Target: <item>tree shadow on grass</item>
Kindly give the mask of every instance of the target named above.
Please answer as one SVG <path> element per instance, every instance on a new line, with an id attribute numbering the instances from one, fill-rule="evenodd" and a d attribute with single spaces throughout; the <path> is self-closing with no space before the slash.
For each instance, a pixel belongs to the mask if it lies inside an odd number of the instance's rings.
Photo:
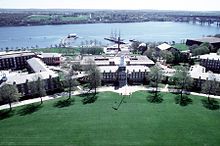
<path id="1" fill-rule="evenodd" d="M 70 99 L 60 100 L 55 103 L 54 106 L 54 107 L 61 108 L 68 107 L 74 104 L 75 100 L 76 99 L 72 98 Z"/>
<path id="2" fill-rule="evenodd" d="M 3 119 L 9 118 L 14 115 L 14 110 L 9 111 L 11 110 L 1 110 L 0 113 L 0 120 L 5 120 Z"/>
<path id="3" fill-rule="evenodd" d="M 98 96 L 97 98 L 96 94 L 90 93 L 88 94 L 84 94 L 80 96 L 85 98 L 82 99 L 82 103 L 85 104 L 89 104 L 93 103 L 97 100 Z"/>
<path id="4" fill-rule="evenodd" d="M 35 104 L 30 104 L 25 106 L 25 107 L 18 111 L 18 114 L 21 116 L 29 115 L 35 112 L 36 112 L 42 108 L 42 104 L 37 104 L 39 103 Z"/>
<path id="5" fill-rule="evenodd" d="M 181 99 L 181 95 L 177 95 L 176 97 L 175 95 L 175 103 L 180 105 L 181 106 L 187 106 L 188 104 L 192 104 L 192 99 L 187 96 L 188 95 L 183 95 Z"/>
<path id="6" fill-rule="evenodd" d="M 155 96 L 155 92 L 157 91 L 150 91 L 149 93 L 151 94 L 147 96 L 147 101 L 151 103 L 162 103 L 163 101 L 162 95 L 158 93 L 157 92 L 157 96 Z"/>
<path id="7" fill-rule="evenodd" d="M 201 100 L 204 107 L 210 110 L 218 110 L 220 108 L 219 103 L 219 102 L 213 99 L 209 99 L 211 100 L 209 102 L 207 99 L 203 99 Z"/>

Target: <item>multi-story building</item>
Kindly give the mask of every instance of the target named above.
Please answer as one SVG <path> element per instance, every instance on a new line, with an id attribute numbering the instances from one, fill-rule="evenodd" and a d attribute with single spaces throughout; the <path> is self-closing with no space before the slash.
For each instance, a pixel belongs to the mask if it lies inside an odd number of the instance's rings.
<path id="1" fill-rule="evenodd" d="M 9 52 L 0 52 L 0 70 L 5 70 L 9 69 L 14 70 L 20 70 L 26 68 L 27 64 L 27 60 L 31 58 L 36 57 L 36 54 L 32 52 L 28 51 L 11 51 Z"/>
<path id="2" fill-rule="evenodd" d="M 201 88 L 203 83 L 205 82 L 203 81 L 214 79 L 212 80 L 216 80 L 219 84 L 220 82 L 220 74 L 216 74 L 210 71 L 206 71 L 206 68 L 200 65 L 193 65 L 195 66 L 191 66 L 189 71 L 190 75 L 193 79 L 194 80 L 193 84 L 194 82 L 194 87 L 197 88 Z"/>
<path id="3" fill-rule="evenodd" d="M 81 61 L 81 65 L 86 65 L 91 61 L 95 63 L 98 67 L 99 68 L 102 75 L 102 82 L 105 83 L 114 83 L 120 85 L 118 86 L 122 86 L 127 83 L 129 84 L 144 83 L 147 75 L 150 71 L 149 67 L 153 66 L 154 62 L 147 57 L 145 56 L 134 56 L 130 55 L 118 57 L 108 56 L 104 56 L 98 55 L 100 56 L 84 56 L 82 60 Z"/>
<path id="4" fill-rule="evenodd" d="M 202 55 L 199 57 L 200 61 L 200 65 L 204 66 L 206 69 L 207 70 L 214 71 L 212 72 L 220 73 L 220 55 L 218 55 L 215 53 L 209 53 L 211 54 Z"/>
<path id="5" fill-rule="evenodd" d="M 195 44 L 197 45 L 201 45 L 203 43 L 207 43 L 211 44 L 214 48 L 219 49 L 220 47 L 220 38 L 214 37 L 202 37 L 204 38 L 194 39 L 187 39 L 186 44 L 186 45 L 191 46 Z"/>
<path id="6" fill-rule="evenodd" d="M 4 79 L 4 81 L 0 86 L 1 86 L 4 84 L 13 84 L 17 86 L 19 93 L 21 93 L 23 97 L 24 96 L 31 96 L 32 94 L 29 86 L 32 82 L 36 81 L 40 78 L 44 83 L 45 90 L 48 92 L 52 92 L 56 90 L 59 90 L 60 86 L 59 85 L 59 76 L 53 71 L 47 68 L 47 66 L 38 58 L 32 58 L 28 60 L 27 61 L 28 65 L 30 69 L 31 69 L 33 73 L 30 73 L 30 74 L 26 72 L 24 73 L 17 72 L 3 71 L 0 72 L 0 77 L 1 75 Z"/>
<path id="7" fill-rule="evenodd" d="M 61 61 L 61 57 L 62 55 L 58 53 L 41 53 L 37 55 L 38 57 L 42 59 L 45 64 L 50 65 L 60 65 Z"/>

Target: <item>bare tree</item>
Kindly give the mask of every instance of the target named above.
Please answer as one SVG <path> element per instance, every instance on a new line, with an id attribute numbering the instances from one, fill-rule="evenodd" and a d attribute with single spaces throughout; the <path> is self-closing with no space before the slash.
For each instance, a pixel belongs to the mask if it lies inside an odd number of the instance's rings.
<path id="1" fill-rule="evenodd" d="M 202 91 L 207 94 L 208 101 L 209 105 L 211 103 L 210 96 L 212 94 L 214 94 L 215 96 L 216 92 L 218 86 L 215 75 L 212 73 L 202 85 Z"/>
<path id="2" fill-rule="evenodd" d="M 46 94 L 46 93 L 44 81 L 39 77 L 37 77 L 34 79 L 35 81 L 29 83 L 29 86 L 32 94 L 36 96 L 40 97 L 41 101 L 41 104 L 43 104 L 43 102 L 42 97 L 47 95 Z"/>
<path id="3" fill-rule="evenodd" d="M 97 87 L 101 85 L 101 74 L 99 70 L 95 64 L 92 60 L 89 60 L 87 64 L 89 64 L 83 69 L 85 69 L 89 76 L 88 77 L 88 81 L 90 90 L 94 89 L 95 91 L 95 95 L 97 91 L 96 92 Z"/>
<path id="4" fill-rule="evenodd" d="M 161 69 L 157 66 L 153 66 L 155 67 L 152 67 L 150 72 L 149 74 L 150 82 L 151 86 L 155 88 L 154 94 L 154 98 L 152 100 L 153 102 L 157 100 L 158 94 L 158 88 L 160 81 L 161 83 L 162 77 L 162 73 Z"/>
<path id="5" fill-rule="evenodd" d="M 67 75 L 66 73 L 65 79 L 66 85 L 68 88 L 68 99 L 66 100 L 70 100 L 71 98 L 71 93 L 75 86 L 76 87 L 78 85 L 78 81 L 77 83 L 76 79 L 74 79 L 75 72 L 73 68 L 74 67 L 71 67 L 68 73 Z"/>
<path id="6" fill-rule="evenodd" d="M 172 78 L 173 81 L 178 89 L 180 89 L 180 104 L 182 103 L 183 99 L 183 91 L 188 89 L 191 85 L 192 84 L 192 80 L 191 76 L 190 76 L 188 71 L 186 67 L 180 66 L 179 65 L 176 69 L 176 71 L 173 77 Z"/>

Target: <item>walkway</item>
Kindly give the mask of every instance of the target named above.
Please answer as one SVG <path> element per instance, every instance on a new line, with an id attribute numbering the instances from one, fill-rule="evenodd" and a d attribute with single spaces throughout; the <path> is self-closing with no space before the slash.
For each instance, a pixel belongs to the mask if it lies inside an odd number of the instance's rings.
<path id="1" fill-rule="evenodd" d="M 118 93 L 124 95 L 130 95 L 134 92 L 142 90 L 149 91 L 151 91 L 155 88 L 147 88 L 144 86 L 127 86 L 127 85 L 123 87 L 116 90 L 115 87 L 111 86 L 107 87 L 101 87 L 97 89 L 97 92 L 104 92 L 109 91 Z M 21 106 L 38 102 L 42 101 L 41 100 L 40 98 L 34 98 L 36 99 L 31 99 L 18 102 L 16 102 L 12 103 L 12 107 L 16 107 Z M 61 97 L 66 96 L 69 94 L 64 92 L 65 93 L 60 93 L 50 96 L 48 96 L 42 97 L 42 100 L 45 101 L 59 98 Z M 74 92 L 72 95 L 77 95 L 81 94 L 86 93 L 82 88 L 78 87 L 79 90 L 75 91 Z M 167 84 L 164 88 L 160 88 L 159 91 L 164 92 L 170 92 L 169 88 L 168 90 L 168 86 Z M 206 97 L 207 95 L 205 94 L 193 92 L 190 92 L 191 95 L 204 96 Z M 9 105 L 7 104 L 0 106 L 0 110 L 9 109 Z M 210 95 L 211 98 L 220 99 L 220 96 L 216 96 Z"/>

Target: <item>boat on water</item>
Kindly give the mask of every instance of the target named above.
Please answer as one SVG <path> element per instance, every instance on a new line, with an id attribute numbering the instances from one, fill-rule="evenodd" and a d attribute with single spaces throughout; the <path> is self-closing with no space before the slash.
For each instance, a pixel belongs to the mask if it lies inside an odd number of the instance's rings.
<path id="1" fill-rule="evenodd" d="M 60 45 L 64 47 L 70 47 L 71 46 L 71 42 L 72 43 L 78 38 L 77 34 L 73 33 L 74 34 L 69 34 L 62 39 L 61 40 Z"/>
<path id="2" fill-rule="evenodd" d="M 67 38 L 68 38 L 71 39 L 69 38 L 77 39 L 78 38 L 77 34 L 73 33 L 74 34 L 68 34 Z"/>

